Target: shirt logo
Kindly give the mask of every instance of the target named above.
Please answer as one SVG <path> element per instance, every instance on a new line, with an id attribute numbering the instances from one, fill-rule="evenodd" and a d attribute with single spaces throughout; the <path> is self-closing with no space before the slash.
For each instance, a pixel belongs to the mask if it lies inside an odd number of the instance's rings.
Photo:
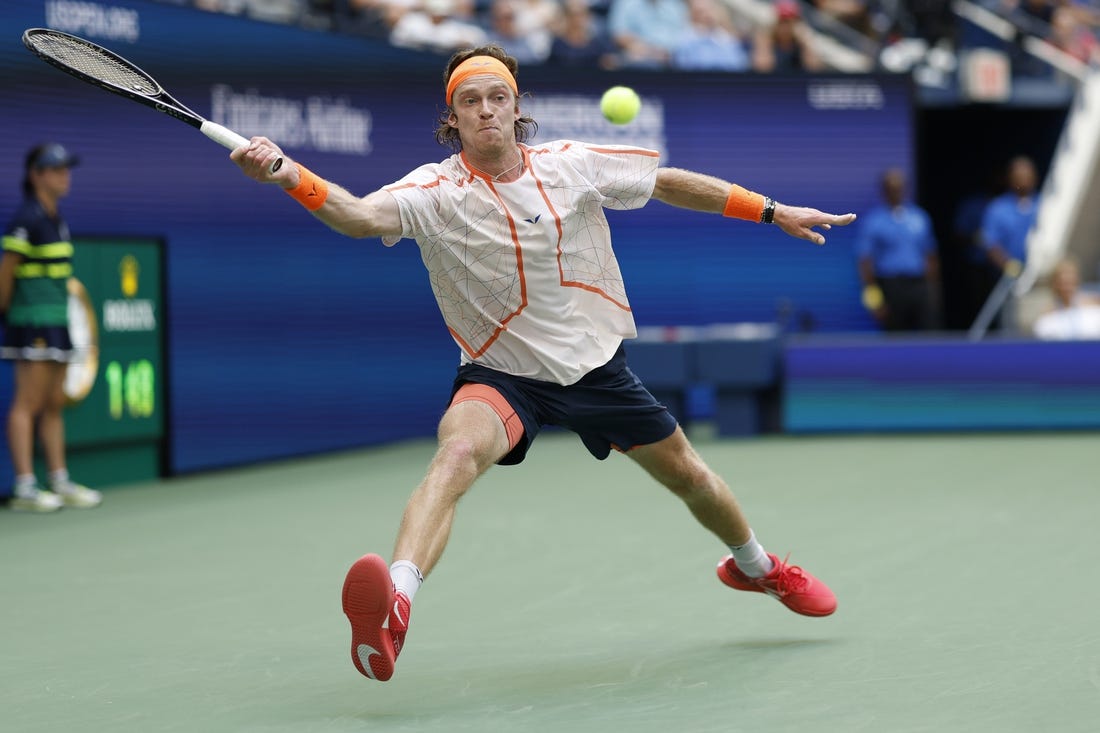
<path id="1" fill-rule="evenodd" d="M 533 224 L 537 224 L 541 218 L 541 213 L 533 218 L 525 218 L 524 221 Z"/>

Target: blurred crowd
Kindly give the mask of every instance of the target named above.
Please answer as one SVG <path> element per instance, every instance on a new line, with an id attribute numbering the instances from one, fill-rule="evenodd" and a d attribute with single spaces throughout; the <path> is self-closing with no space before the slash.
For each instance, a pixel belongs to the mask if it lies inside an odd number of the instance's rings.
<path id="1" fill-rule="evenodd" d="M 393 45 L 448 54 L 459 48 L 490 42 L 499 44 L 523 64 L 592 65 L 607 69 L 629 67 L 736 71 L 822 68 L 804 30 L 800 5 L 794 0 L 779 0 L 764 23 L 748 22 L 723 0 L 274 0 L 189 0 L 198 9 L 235 14 L 389 40 Z"/>
<path id="2" fill-rule="evenodd" d="M 1092 65 L 1100 62 L 1100 44 L 1097 33 L 1100 28 L 1100 4 L 1094 0 L 994 0 L 987 0 L 993 9 L 998 10 L 1015 23 L 1020 32 L 1044 39 L 1053 46 L 1082 62 Z"/>
<path id="3" fill-rule="evenodd" d="M 966 42 L 950 0 L 161 0 L 210 11 L 388 40 L 395 45 L 448 54 L 457 48 L 493 40 L 526 64 L 597 65 L 604 68 L 632 67 L 765 72 L 832 68 L 822 51 L 822 40 L 843 45 L 869 58 L 871 67 L 906 72 L 921 62 L 952 70 L 957 49 Z M 1086 64 L 1100 63 L 1100 0 L 966 0 L 1012 22 L 1019 36 L 1037 37 Z M 1013 59 L 1015 73 L 1050 71 L 1034 58 L 1023 55 Z"/>

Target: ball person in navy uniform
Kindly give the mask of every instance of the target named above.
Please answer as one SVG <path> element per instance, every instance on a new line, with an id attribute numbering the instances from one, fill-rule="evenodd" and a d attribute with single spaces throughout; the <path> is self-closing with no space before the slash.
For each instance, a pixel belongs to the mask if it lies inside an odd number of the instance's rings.
<path id="1" fill-rule="evenodd" d="M 101 504 L 102 494 L 72 481 L 67 472 L 63 415 L 65 369 L 74 352 L 68 329 L 68 281 L 71 276 L 73 250 L 68 227 L 59 212 L 59 201 L 70 192 L 71 170 L 79 161 L 59 143 L 46 143 L 33 147 L 27 154 L 24 168 L 23 201 L 4 232 L 0 262 L 0 310 L 5 316 L 4 340 L 0 350 L 0 358 L 14 361 L 15 388 L 7 423 L 8 440 L 15 472 L 14 495 L 9 504 L 12 510 L 48 512 L 65 507 L 91 508 Z M 34 473 L 33 454 L 36 427 L 49 474 L 48 490 L 40 486 Z"/>

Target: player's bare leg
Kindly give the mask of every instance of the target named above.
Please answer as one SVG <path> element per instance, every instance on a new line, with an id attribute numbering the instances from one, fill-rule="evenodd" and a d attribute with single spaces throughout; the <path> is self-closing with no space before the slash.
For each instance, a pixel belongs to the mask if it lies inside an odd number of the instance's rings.
<path id="1" fill-rule="evenodd" d="M 449 538 L 456 507 L 460 499 L 479 477 L 508 451 L 508 442 L 503 424 L 492 408 L 481 402 L 469 401 L 449 407 L 440 424 L 438 434 L 438 448 L 425 477 L 408 501 L 395 545 L 394 560 L 407 560 L 415 564 L 426 577 L 440 558 Z"/>
<path id="2" fill-rule="evenodd" d="M 439 424 L 437 451 L 424 478 L 407 503 L 394 550 L 394 563 L 389 569 L 382 558 L 374 554 L 365 555 L 352 566 L 344 583 L 343 606 L 352 627 L 352 659 L 358 670 L 370 678 L 384 681 L 392 677 L 395 661 L 403 646 L 411 609 L 411 591 L 437 563 L 448 541 L 458 501 L 477 479 L 508 451 L 508 438 L 503 424 L 492 408 L 482 402 L 466 401 L 450 406 Z M 416 577 L 407 594 L 400 586 L 402 579 L 399 574 L 411 574 Z"/>
<path id="3" fill-rule="evenodd" d="M 797 613 L 812 616 L 824 616 L 833 613 L 836 607 L 836 596 L 820 581 L 798 566 L 790 565 L 773 554 L 765 552 L 753 533 L 737 501 L 723 480 L 706 465 L 690 444 L 680 427 L 672 435 L 654 444 L 634 448 L 627 454 L 682 500 L 700 523 L 717 536 L 730 548 L 731 553 L 719 562 L 717 571 L 720 580 L 727 585 L 739 590 L 767 593 Z"/>
<path id="4" fill-rule="evenodd" d="M 700 523 L 714 534 L 726 545 L 742 545 L 749 541 L 751 529 L 734 495 L 721 477 L 709 468 L 693 448 L 680 427 L 672 435 L 656 443 L 632 449 L 626 454 L 641 466 L 654 478 L 681 499 Z"/>

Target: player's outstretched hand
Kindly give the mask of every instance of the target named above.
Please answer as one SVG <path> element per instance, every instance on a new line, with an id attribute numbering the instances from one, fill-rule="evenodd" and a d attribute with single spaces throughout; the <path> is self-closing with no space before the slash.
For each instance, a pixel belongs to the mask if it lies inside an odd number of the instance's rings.
<path id="1" fill-rule="evenodd" d="M 266 137 L 256 135 L 248 143 L 232 151 L 229 156 L 241 169 L 246 176 L 262 183 L 276 183 L 289 188 L 298 184 L 299 169 L 286 157 L 278 146 Z M 271 164 L 280 157 L 285 158 L 282 166 L 274 174 L 270 170 Z"/>
<path id="2" fill-rule="evenodd" d="M 828 230 L 833 226 L 841 226 L 848 225 L 856 219 L 856 214 L 852 213 L 840 215 L 828 214 L 812 208 L 791 206 L 777 203 L 772 221 L 789 235 L 810 241 L 818 245 L 824 244 L 826 240 L 824 235 L 814 229 Z"/>

